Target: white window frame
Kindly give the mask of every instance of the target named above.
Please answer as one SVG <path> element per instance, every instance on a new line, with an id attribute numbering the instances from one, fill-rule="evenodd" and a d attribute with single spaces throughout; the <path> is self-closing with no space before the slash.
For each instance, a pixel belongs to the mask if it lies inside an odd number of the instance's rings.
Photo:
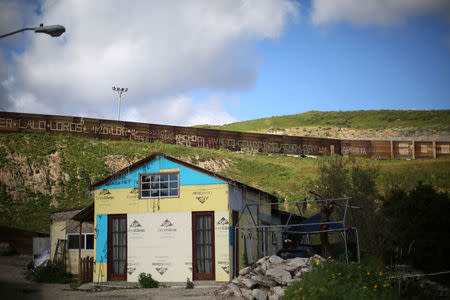
<path id="1" fill-rule="evenodd" d="M 92 249 L 86 249 L 87 241 L 87 235 L 92 235 L 94 237 L 94 233 L 82 233 L 82 238 L 84 242 L 84 247 L 80 249 L 83 250 L 94 251 L 94 244 Z M 71 233 L 67 234 L 67 247 L 68 251 L 78 251 L 78 248 L 69 248 L 69 236 L 76 236 L 78 239 L 79 234 L 77 233 Z M 94 243 L 95 243 L 95 239 L 94 239 Z"/>
<path id="2" fill-rule="evenodd" d="M 179 198 L 180 196 L 180 176 L 179 172 L 162 172 L 160 173 L 145 173 L 139 174 L 139 198 L 144 199 L 149 199 L 168 198 Z M 152 182 L 143 182 L 142 179 L 145 176 L 153 176 L 156 175 L 167 175 L 169 176 L 169 180 L 167 181 L 168 185 L 168 195 L 166 196 L 151 196 L 151 190 L 152 192 L 151 186 Z M 176 175 L 177 177 L 177 195 L 170 195 L 170 191 L 171 189 L 175 189 L 170 187 L 170 183 L 176 181 L 170 181 L 170 175 Z M 150 195 L 148 196 L 144 196 L 142 195 L 143 191 L 143 185 L 146 184 L 150 184 L 150 188 L 144 190 L 149 191 Z M 159 191 L 163 189 L 158 188 L 158 192 Z M 160 181 L 157 182 L 160 183 Z"/>

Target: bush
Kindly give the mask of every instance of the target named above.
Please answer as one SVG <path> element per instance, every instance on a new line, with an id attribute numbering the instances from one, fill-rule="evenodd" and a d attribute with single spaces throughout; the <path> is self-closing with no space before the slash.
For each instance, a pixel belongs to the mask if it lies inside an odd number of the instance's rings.
<path id="1" fill-rule="evenodd" d="M 186 287 L 186 289 L 193 289 L 194 287 L 194 283 L 187 278 Z"/>
<path id="2" fill-rule="evenodd" d="M 65 272 L 64 265 L 60 263 L 56 263 L 48 262 L 47 266 L 40 266 L 33 270 L 28 270 L 25 275 L 26 279 L 38 282 L 49 283 L 61 283 L 63 284 L 72 282 L 72 275 Z"/>
<path id="3" fill-rule="evenodd" d="M 151 275 L 152 274 L 140 273 L 138 279 L 139 283 L 142 288 L 158 288 L 159 286 L 159 282 L 153 279 Z"/>
<path id="4" fill-rule="evenodd" d="M 293 283 L 286 291 L 283 299 L 397 299 L 392 280 L 388 279 L 384 272 L 383 268 L 377 265 L 369 263 L 359 265 L 354 263 L 347 264 L 332 260 L 330 260 L 314 268 L 300 281 Z"/>
<path id="5" fill-rule="evenodd" d="M 382 212 L 388 217 L 393 237 L 393 247 L 391 250 L 391 258 L 397 252 L 401 253 L 397 263 L 407 262 L 427 271 L 438 271 L 447 270 L 445 266 L 450 266 L 450 259 L 448 254 L 450 250 L 450 240 L 447 238 L 450 231 L 450 224 L 448 221 L 448 213 L 450 210 L 450 201 L 448 193 L 436 191 L 432 186 L 419 183 L 412 191 L 408 192 L 400 189 L 394 190 L 388 195 L 384 201 Z"/>

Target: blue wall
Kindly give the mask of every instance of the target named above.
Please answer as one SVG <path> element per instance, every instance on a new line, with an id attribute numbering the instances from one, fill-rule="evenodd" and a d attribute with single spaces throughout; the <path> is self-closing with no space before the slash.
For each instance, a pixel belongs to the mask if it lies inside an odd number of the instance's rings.
<path id="1" fill-rule="evenodd" d="M 180 186 L 189 185 L 202 185 L 221 184 L 225 184 L 226 182 L 207 175 L 178 164 L 164 158 L 158 158 L 150 162 L 99 187 L 96 189 L 110 189 L 133 188 L 139 188 L 139 174 L 144 173 L 159 173 L 161 169 L 180 169 Z"/>
<path id="2" fill-rule="evenodd" d="M 96 230 L 96 262 L 100 263 L 103 262 L 107 262 L 107 244 L 108 222 L 108 215 L 97 215 Z"/>

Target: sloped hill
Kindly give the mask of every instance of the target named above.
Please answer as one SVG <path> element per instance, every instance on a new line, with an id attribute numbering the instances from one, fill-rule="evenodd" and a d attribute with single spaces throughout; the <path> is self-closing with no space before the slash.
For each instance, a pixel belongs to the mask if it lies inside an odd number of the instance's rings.
<path id="1" fill-rule="evenodd" d="M 127 141 L 115 141 L 91 139 L 68 136 L 53 136 L 15 133 L 0 135 L 0 224 L 30 230 L 48 232 L 50 219 L 48 213 L 56 208 L 66 208 L 89 204 L 93 199 L 87 187 L 103 178 L 155 152 L 162 152 L 197 165 L 233 179 L 277 195 L 290 201 L 302 199 L 309 196 L 311 181 L 316 178 L 315 167 L 317 160 L 312 158 L 302 158 L 263 154 L 250 155 L 222 150 L 195 148 L 160 143 L 142 143 Z M 418 180 L 432 184 L 442 190 L 450 191 L 450 157 L 432 160 L 401 161 L 399 160 L 374 162 L 380 166 L 382 174 L 379 179 L 380 192 L 390 185 L 399 185 L 409 188 L 414 186 Z"/>
<path id="2" fill-rule="evenodd" d="M 220 126 L 203 125 L 199 127 L 218 129 L 252 132 L 260 132 L 280 134 L 338 138 L 375 138 L 408 137 L 429 137 L 448 138 L 450 135 L 450 110 L 368 110 L 366 111 L 311 111 L 299 114 L 272 117 L 233 123 Z"/>

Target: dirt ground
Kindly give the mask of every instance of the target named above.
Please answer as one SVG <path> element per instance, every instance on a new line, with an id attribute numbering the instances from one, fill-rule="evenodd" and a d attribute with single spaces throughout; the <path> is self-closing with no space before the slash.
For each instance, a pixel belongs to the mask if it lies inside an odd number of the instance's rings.
<path id="1" fill-rule="evenodd" d="M 31 259 L 31 256 L 26 256 L 20 255 L 18 256 L 0 256 L 0 299 L 6 300 L 13 299 L 35 299 L 39 300 L 54 299 L 62 299 L 66 300 L 77 299 L 150 299 L 154 300 L 171 299 L 190 299 L 195 300 L 218 299 L 224 299 L 226 298 L 214 296 L 214 292 L 218 287 L 197 288 L 191 289 L 177 288 L 139 289 L 115 289 L 104 291 L 88 291 L 72 290 L 68 284 L 44 284 L 27 281 L 24 277 L 26 266 Z"/>

